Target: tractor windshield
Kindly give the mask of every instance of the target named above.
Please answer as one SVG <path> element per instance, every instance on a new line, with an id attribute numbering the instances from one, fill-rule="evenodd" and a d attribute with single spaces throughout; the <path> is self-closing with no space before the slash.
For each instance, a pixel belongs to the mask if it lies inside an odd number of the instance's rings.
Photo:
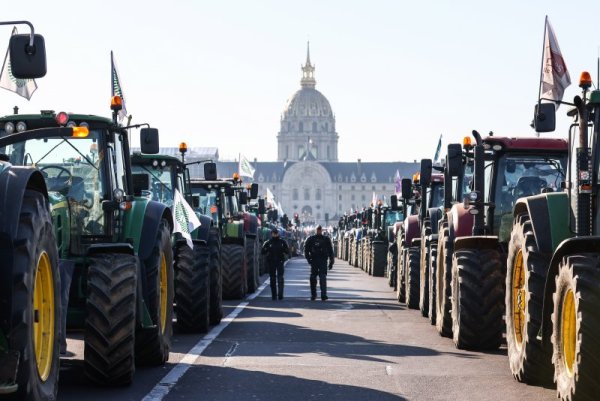
<path id="1" fill-rule="evenodd" d="M 399 221 L 403 221 L 403 215 L 401 211 L 393 211 L 389 210 L 385 212 L 385 227 L 390 226 Z"/>
<path id="2" fill-rule="evenodd" d="M 149 178 L 149 188 L 146 190 L 142 190 L 142 196 L 144 196 L 164 204 L 170 207 L 173 205 L 174 193 L 173 183 L 175 177 L 174 170 L 175 166 L 169 164 L 162 166 L 157 162 L 157 166 L 149 165 L 135 165 L 131 167 L 134 174 L 146 174 Z"/>
<path id="3" fill-rule="evenodd" d="M 192 190 L 193 196 L 198 197 L 198 210 L 201 214 L 210 216 L 218 224 L 220 219 L 219 218 L 218 207 L 220 192 L 220 188 L 216 187 L 210 188 L 210 189 L 202 187 L 193 187 Z"/>
<path id="4" fill-rule="evenodd" d="M 431 208 L 435 208 L 439 207 L 443 205 L 444 197 L 444 183 L 434 182 L 428 190 L 429 198 L 429 202 L 427 206 Z"/>
<path id="5" fill-rule="evenodd" d="M 82 138 L 62 137 L 52 137 L 40 139 L 32 139 L 16 142 L 0 149 L 0 153 L 6 154 L 13 165 L 36 167 L 43 175 L 49 192 L 54 193 L 57 199 L 67 200 L 71 212 L 73 225 L 81 228 L 80 235 L 103 235 L 103 213 L 101 205 L 106 190 L 101 167 L 105 154 L 98 151 L 99 147 L 98 142 L 104 140 L 102 136 L 103 130 L 92 130 L 87 137 Z M 0 137 L 5 134 L 0 129 Z"/>

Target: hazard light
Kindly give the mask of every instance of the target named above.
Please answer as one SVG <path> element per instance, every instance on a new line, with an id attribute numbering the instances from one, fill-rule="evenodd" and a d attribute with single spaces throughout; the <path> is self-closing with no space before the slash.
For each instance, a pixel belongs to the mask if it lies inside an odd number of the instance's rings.
<path id="1" fill-rule="evenodd" d="M 111 99 L 111 110 L 116 111 L 118 111 L 122 109 L 123 105 L 122 98 L 119 96 L 113 96 Z"/>
<path id="2" fill-rule="evenodd" d="M 86 127 L 72 127 L 73 132 L 72 135 L 73 138 L 86 138 L 89 134 L 89 129 Z"/>
<path id="3" fill-rule="evenodd" d="M 61 126 L 65 126 L 68 122 L 69 121 L 69 117 L 67 113 L 65 112 L 59 112 L 56 116 L 55 118 L 57 123 Z"/>
<path id="4" fill-rule="evenodd" d="M 592 81 L 590 73 L 586 71 L 583 71 L 580 76 L 579 85 L 581 88 L 586 89 L 590 88 L 592 84 Z"/>

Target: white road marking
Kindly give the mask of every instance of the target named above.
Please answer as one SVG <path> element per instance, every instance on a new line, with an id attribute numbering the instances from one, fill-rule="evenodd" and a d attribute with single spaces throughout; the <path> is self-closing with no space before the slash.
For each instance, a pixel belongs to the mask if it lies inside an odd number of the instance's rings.
<path id="1" fill-rule="evenodd" d="M 163 399 L 177 383 L 205 350 L 221 333 L 243 310 L 246 306 L 264 290 L 270 281 L 266 280 L 254 293 L 245 298 L 235 309 L 207 334 L 181 359 L 179 363 L 168 372 L 143 399 L 143 401 L 159 401 Z"/>
<path id="2" fill-rule="evenodd" d="M 386 374 L 389 376 L 393 375 L 392 374 L 392 367 L 389 365 L 387 365 L 385 369 L 386 370 Z"/>

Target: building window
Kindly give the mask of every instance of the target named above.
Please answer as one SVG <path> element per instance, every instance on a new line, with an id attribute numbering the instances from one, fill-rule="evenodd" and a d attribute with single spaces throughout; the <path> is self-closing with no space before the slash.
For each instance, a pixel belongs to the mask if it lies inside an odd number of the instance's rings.
<path id="1" fill-rule="evenodd" d="M 312 130 L 313 132 L 317 132 L 317 124 L 318 123 L 314 122 L 312 124 Z"/>
<path id="2" fill-rule="evenodd" d="M 298 200 L 299 195 L 298 194 L 298 189 L 296 188 L 294 188 L 292 194 L 292 199 L 294 200 Z"/>
<path id="3" fill-rule="evenodd" d="M 363 202 L 366 201 L 366 195 L 363 194 L 362 197 L 361 196 Z"/>
<path id="4" fill-rule="evenodd" d="M 303 132 L 303 122 L 299 122 L 299 132 Z"/>
<path id="5" fill-rule="evenodd" d="M 342 211 L 340 210 L 342 210 L 342 206 L 340 203 L 338 206 L 338 210 Z"/>
<path id="6" fill-rule="evenodd" d="M 289 157 L 289 145 L 286 145 L 285 158 L 288 159 Z"/>
<path id="7" fill-rule="evenodd" d="M 310 200 L 310 190 L 309 188 L 305 188 L 304 191 L 304 199 L 306 200 Z"/>
<path id="8" fill-rule="evenodd" d="M 386 187 L 384 184 L 382 187 L 383 192 L 384 191 L 386 191 Z"/>
<path id="9" fill-rule="evenodd" d="M 376 190 L 376 186 L 374 184 L 372 187 L 373 192 L 374 191 Z"/>
<path id="10" fill-rule="evenodd" d="M 318 201 L 322 200 L 321 199 L 321 189 L 319 188 L 316 189 L 315 198 Z"/>
<path id="11" fill-rule="evenodd" d="M 351 187 L 351 191 L 355 191 L 355 187 L 353 184 Z"/>
<path id="12" fill-rule="evenodd" d="M 330 159 L 330 147 L 331 146 L 327 145 L 327 158 Z"/>
<path id="13" fill-rule="evenodd" d="M 339 185 L 339 190 L 342 190 L 342 185 Z"/>
<path id="14" fill-rule="evenodd" d="M 291 131 L 292 127 L 292 125 L 289 121 L 288 123 L 288 131 Z"/>
<path id="15" fill-rule="evenodd" d="M 276 186 L 274 185 L 272 185 L 272 189 L 275 190 L 276 188 Z"/>
<path id="16" fill-rule="evenodd" d="M 340 193 L 339 197 L 339 201 L 342 201 L 342 196 Z"/>
<path id="17" fill-rule="evenodd" d="M 355 200 L 355 196 L 353 193 L 351 196 L 351 200 L 354 201 Z"/>
<path id="18" fill-rule="evenodd" d="M 317 220 L 320 220 L 321 218 L 320 212 L 319 214 L 318 212 L 316 216 Z"/>
<path id="19" fill-rule="evenodd" d="M 362 191 L 365 191 L 366 190 L 365 185 L 362 185 Z"/>

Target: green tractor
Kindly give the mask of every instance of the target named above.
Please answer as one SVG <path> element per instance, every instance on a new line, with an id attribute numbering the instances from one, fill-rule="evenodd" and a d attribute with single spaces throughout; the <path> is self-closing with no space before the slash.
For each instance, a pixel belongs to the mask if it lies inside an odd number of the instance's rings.
<path id="1" fill-rule="evenodd" d="M 513 375 L 519 380 L 531 383 L 545 382 L 553 378 L 556 383 L 558 396 L 563 400 L 596 400 L 600 391 L 600 383 L 598 379 L 600 346 L 597 336 L 600 331 L 600 256 L 599 216 L 597 204 L 598 190 L 599 146 L 600 90 L 590 90 L 592 83 L 589 73 L 583 72 L 579 84 L 583 94 L 574 98 L 574 107 L 567 115 L 575 117 L 568 136 L 569 162 L 564 191 L 542 194 L 519 199 L 513 210 L 514 223 L 509 242 L 506 283 L 511 290 L 506 293 L 508 354 Z M 553 132 L 555 123 L 555 107 L 553 103 L 542 103 L 536 110 L 535 129 L 539 132 Z"/>
<path id="2" fill-rule="evenodd" d="M 200 213 L 209 215 L 213 220 L 220 233 L 222 243 L 221 251 L 222 293 L 223 299 L 242 299 L 249 291 L 254 292 L 258 283 L 258 256 L 259 252 L 257 239 L 258 227 L 258 218 L 243 211 L 243 206 L 248 202 L 248 193 L 239 186 L 236 180 L 225 180 L 217 179 L 216 167 L 215 163 L 206 163 L 204 167 L 204 179 L 200 180 L 196 179 L 191 180 L 190 185 L 192 195 L 195 199 L 193 203 Z M 258 187 L 254 184 L 251 190 L 251 198 L 257 197 Z M 248 270 L 249 265 L 253 270 Z"/>
<path id="3" fill-rule="evenodd" d="M 193 244 L 192 250 L 181 233 L 175 233 L 173 237 L 175 305 L 174 309 L 179 329 L 186 332 L 207 332 L 210 324 L 218 324 L 223 316 L 222 305 L 222 285 L 220 261 L 221 254 L 220 250 L 221 240 L 220 234 L 211 217 L 195 212 L 201 225 L 190 233 Z M 136 196 L 144 196 L 167 205 L 173 213 L 176 189 L 191 204 L 192 200 L 189 182 L 189 172 L 185 163 L 176 157 L 164 155 L 147 155 L 135 153 L 132 156 L 132 168 L 134 175 L 134 188 Z M 185 152 L 187 147 L 179 149 Z"/>
<path id="4" fill-rule="evenodd" d="M 172 330 L 173 279 L 171 237 L 173 223 L 171 211 L 163 204 L 134 196 L 129 153 L 129 138 L 127 128 L 116 123 L 117 115 L 122 106 L 122 100 L 117 96 L 112 98 L 113 119 L 88 115 L 47 112 L 28 115 L 15 114 L 0 118 L 0 150 L 3 160 L 35 177 L 39 188 L 47 188 L 51 211 L 52 223 L 60 265 L 61 294 L 53 301 L 62 304 L 63 311 L 61 327 L 62 349 L 66 351 L 66 326 L 82 330 L 84 335 L 84 372 L 91 381 L 104 385 L 123 385 L 132 382 L 136 364 L 159 365 L 168 361 Z M 158 129 L 144 128 L 141 132 L 142 152 L 156 153 L 158 149 Z M 25 202 L 24 192 L 11 192 L 11 206 Z M 41 240 L 27 245 L 35 247 L 48 241 Z M 65 134 L 67 127 L 71 135 Z"/>
<path id="5" fill-rule="evenodd" d="M 386 206 L 379 202 L 376 207 L 372 207 L 370 215 L 368 217 L 370 227 L 367 232 L 368 241 L 370 249 L 367 253 L 369 259 L 367 263 L 369 274 L 378 277 L 382 277 L 387 275 L 388 259 L 388 252 L 390 245 L 390 241 L 393 237 L 393 230 L 396 223 L 404 220 L 404 214 L 398 207 L 394 208 Z"/>

